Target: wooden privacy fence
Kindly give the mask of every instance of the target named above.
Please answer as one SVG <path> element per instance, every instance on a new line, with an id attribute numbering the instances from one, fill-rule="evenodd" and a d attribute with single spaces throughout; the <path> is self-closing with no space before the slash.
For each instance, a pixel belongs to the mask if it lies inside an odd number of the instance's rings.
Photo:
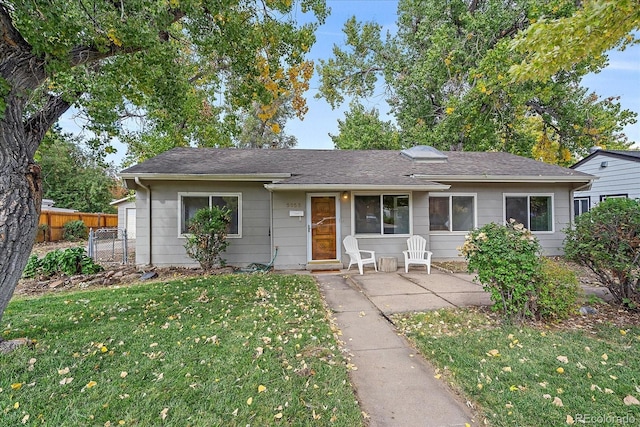
<path id="1" fill-rule="evenodd" d="M 36 240 L 37 242 L 50 241 L 58 241 L 63 239 L 63 228 L 66 223 L 70 221 L 79 220 L 83 221 L 87 229 L 92 228 L 117 228 L 118 224 L 118 214 L 92 213 L 70 212 L 42 211 L 40 215 L 38 235 Z"/>

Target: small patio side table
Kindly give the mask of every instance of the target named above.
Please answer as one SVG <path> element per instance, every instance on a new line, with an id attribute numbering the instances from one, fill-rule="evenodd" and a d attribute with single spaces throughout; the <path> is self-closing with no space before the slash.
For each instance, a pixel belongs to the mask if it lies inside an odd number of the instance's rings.
<path id="1" fill-rule="evenodd" d="M 393 272 L 397 271 L 397 258 L 395 257 L 380 257 L 379 260 L 378 264 L 380 271 L 385 272 Z"/>

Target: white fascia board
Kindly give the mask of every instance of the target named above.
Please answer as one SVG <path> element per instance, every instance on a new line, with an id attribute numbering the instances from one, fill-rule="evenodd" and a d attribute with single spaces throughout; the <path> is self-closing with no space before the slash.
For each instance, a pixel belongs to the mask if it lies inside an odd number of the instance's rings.
<path id="1" fill-rule="evenodd" d="M 440 175 L 436 176 L 432 175 L 412 175 L 413 179 L 436 180 L 450 182 L 495 182 L 518 183 L 533 183 L 537 182 L 542 183 L 590 183 L 599 177 L 593 176 L 506 176 L 500 175 L 458 176 L 452 175 L 448 176 Z"/>
<path id="2" fill-rule="evenodd" d="M 135 179 L 133 178 L 143 179 L 147 181 L 154 180 L 190 181 L 266 181 L 277 182 L 283 179 L 290 178 L 291 174 L 287 173 L 245 174 L 175 174 L 143 173 L 139 174 L 133 173 L 122 173 L 117 175 L 124 179 Z"/>
<path id="3" fill-rule="evenodd" d="M 450 189 L 450 185 L 436 183 L 412 185 L 382 185 L 360 184 L 279 184 L 276 183 L 272 184 L 265 184 L 264 187 L 270 191 L 325 191 L 329 190 L 336 191 L 411 191 L 442 191 Z"/>

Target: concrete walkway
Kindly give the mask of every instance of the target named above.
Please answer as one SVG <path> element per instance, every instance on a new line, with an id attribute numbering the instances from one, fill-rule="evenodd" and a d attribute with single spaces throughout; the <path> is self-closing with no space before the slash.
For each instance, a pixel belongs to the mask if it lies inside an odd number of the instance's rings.
<path id="1" fill-rule="evenodd" d="M 485 304 L 489 302 L 488 296 L 481 287 L 472 283 L 469 275 L 452 275 L 433 270 L 431 275 L 419 272 L 407 274 L 367 272 L 361 276 L 357 274 L 319 274 L 315 276 L 326 301 L 335 316 L 335 320 L 342 333 L 342 339 L 354 365 L 358 368 L 351 372 L 352 381 L 356 389 L 362 409 L 368 414 L 370 427 L 398 426 L 407 427 L 456 426 L 475 425 L 473 414 L 464 401 L 456 395 L 440 380 L 435 378 L 434 368 L 400 335 L 386 318 L 388 314 L 405 311 L 425 310 L 465 305 Z"/>
<path id="2" fill-rule="evenodd" d="M 314 275 L 342 333 L 342 340 L 357 370 L 351 372 L 351 378 L 357 392 L 361 407 L 368 415 L 370 427 L 419 427 L 479 425 L 468 405 L 440 380 L 435 378 L 434 368 L 399 334 L 388 320 L 389 315 L 396 313 L 468 306 L 491 305 L 489 294 L 473 281 L 473 275 L 459 273 L 451 274 L 432 268 L 430 276 L 423 270 L 412 270 L 407 274 L 400 270 L 393 273 L 385 273 L 366 270 L 364 275 L 344 270 L 339 273 Z M 583 287 L 586 295 L 592 294 L 607 300 L 611 297 L 605 287 Z"/>

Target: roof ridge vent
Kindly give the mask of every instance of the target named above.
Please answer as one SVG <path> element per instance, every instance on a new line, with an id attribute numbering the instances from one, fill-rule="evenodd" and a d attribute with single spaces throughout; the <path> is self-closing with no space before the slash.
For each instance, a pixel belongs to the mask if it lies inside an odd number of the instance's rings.
<path id="1" fill-rule="evenodd" d="M 400 152 L 403 156 L 407 157 L 412 160 L 418 162 L 422 162 L 443 163 L 448 161 L 448 156 L 435 148 L 430 146 L 421 145 L 417 145 L 407 149 L 405 149 Z"/>

